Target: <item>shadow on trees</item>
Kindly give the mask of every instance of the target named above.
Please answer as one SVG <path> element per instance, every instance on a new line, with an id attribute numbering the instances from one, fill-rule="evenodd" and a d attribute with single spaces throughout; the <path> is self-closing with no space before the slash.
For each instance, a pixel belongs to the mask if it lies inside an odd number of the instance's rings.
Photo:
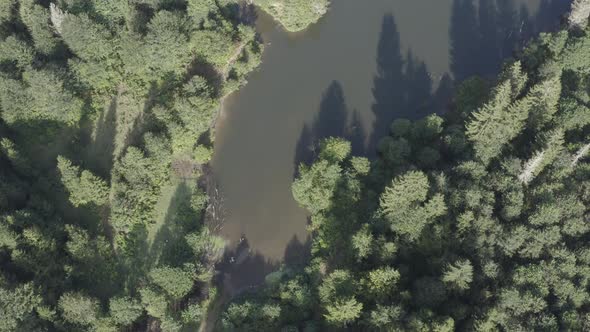
<path id="1" fill-rule="evenodd" d="M 131 231 L 129 243 L 133 245 L 131 249 L 132 255 L 125 255 L 128 259 L 121 264 L 128 288 L 132 288 L 140 283 L 151 269 L 158 266 L 164 266 L 179 267 L 188 262 L 192 262 L 194 256 L 191 249 L 185 239 L 185 235 L 198 230 L 201 226 L 202 215 L 200 211 L 195 211 L 191 206 L 192 190 L 186 182 L 182 181 L 178 185 L 173 193 L 162 224 L 151 240 L 146 227 L 141 224 Z"/>
<path id="2" fill-rule="evenodd" d="M 254 27 L 257 19 L 258 15 L 256 8 L 251 2 L 232 2 L 225 4 L 220 8 L 231 21 L 232 23 L 236 24 L 242 24 Z"/>
<path id="3" fill-rule="evenodd" d="M 89 142 L 85 152 L 86 153 L 89 169 L 99 176 L 109 181 L 113 163 L 115 147 L 117 106 L 118 102 L 118 96 L 114 95 L 110 103 L 110 104 L 100 116 L 96 124 L 94 136 L 91 142 Z"/>
<path id="4" fill-rule="evenodd" d="M 155 265 L 180 266 L 184 263 L 191 261 L 193 254 L 184 237 L 185 235 L 198 230 L 201 226 L 202 215 L 199 211 L 195 211 L 191 205 L 192 190 L 184 180 L 177 187 L 171 199 L 163 224 L 156 234 L 149 250 L 148 256 L 151 263 Z"/>
<path id="5" fill-rule="evenodd" d="M 570 5 L 570 0 L 543 0 L 536 15 L 532 17 L 525 5 L 518 7 L 515 0 L 453 0 L 450 31 L 450 65 L 455 81 L 460 82 L 471 76 L 493 77 L 498 73 L 503 61 L 513 55 L 515 51 L 522 48 L 525 42 L 540 32 L 555 29 L 559 24 L 559 16 L 567 11 Z"/>

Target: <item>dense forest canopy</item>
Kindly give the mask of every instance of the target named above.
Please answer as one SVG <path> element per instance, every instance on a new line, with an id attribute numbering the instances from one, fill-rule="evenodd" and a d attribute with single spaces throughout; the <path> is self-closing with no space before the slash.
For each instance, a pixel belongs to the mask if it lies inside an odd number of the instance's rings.
<path id="1" fill-rule="evenodd" d="M 389 134 L 378 142 L 378 158 L 374 161 L 351 155 L 351 143 L 335 136 L 321 141 L 316 159 L 311 164 L 301 164 L 292 188 L 294 198 L 310 212 L 311 257 L 308 263 L 289 264 L 267 277 L 264 289 L 242 295 L 227 307 L 220 324 L 223 329 L 239 331 L 320 331 L 324 330 L 403 331 L 585 331 L 590 328 L 590 152 L 590 31 L 587 10 L 585 20 L 571 25 L 572 29 L 542 34 L 503 66 L 501 74 L 492 83 L 477 77 L 467 78 L 458 87 L 449 112 L 442 115 L 433 114 L 416 121 L 397 119 L 391 125 Z M 577 1 L 573 9 L 586 11 L 588 3 Z"/>
<path id="2" fill-rule="evenodd" d="M 158 329 L 165 331 L 196 330 L 216 292 L 210 285 L 214 265 L 226 246 L 224 240 L 211 233 L 206 225 L 207 187 L 199 182 L 212 153 L 212 128 L 221 98 L 245 83 L 245 75 L 258 65 L 263 47 L 252 26 L 253 7 L 233 0 L 145 0 L 114 1 L 90 0 L 1 0 L 0 9 L 0 331 L 108 331 Z"/>

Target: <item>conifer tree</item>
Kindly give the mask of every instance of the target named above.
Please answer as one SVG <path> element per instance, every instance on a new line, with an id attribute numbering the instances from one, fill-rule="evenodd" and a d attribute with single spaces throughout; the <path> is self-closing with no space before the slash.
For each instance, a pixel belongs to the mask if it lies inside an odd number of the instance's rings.
<path id="1" fill-rule="evenodd" d="M 75 206 L 79 206 L 91 203 L 98 205 L 102 205 L 107 203 L 109 192 L 109 187 L 103 180 L 86 170 L 81 170 L 80 167 L 74 165 L 66 158 L 59 156 L 57 166 L 61 175 L 62 182 L 69 192 L 69 198 L 71 203 Z"/>

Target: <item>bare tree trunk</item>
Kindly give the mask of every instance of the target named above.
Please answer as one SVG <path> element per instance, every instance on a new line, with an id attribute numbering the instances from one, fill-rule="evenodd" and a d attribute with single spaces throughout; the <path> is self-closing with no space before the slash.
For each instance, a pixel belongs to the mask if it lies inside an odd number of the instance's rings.
<path id="1" fill-rule="evenodd" d="M 590 152 L 590 143 L 588 144 L 587 144 L 578 150 L 578 152 L 573 156 L 572 161 L 572 167 L 575 167 L 579 161 L 581 159 L 587 154 Z"/>
<path id="2" fill-rule="evenodd" d="M 58 34 L 61 34 L 61 26 L 66 14 L 53 3 L 51 3 L 50 6 L 50 18 L 55 30 Z"/>
<path id="3" fill-rule="evenodd" d="M 527 184 L 531 181 L 532 181 L 537 170 L 537 169 L 542 162 L 545 154 L 545 151 L 540 151 L 542 152 L 538 153 L 531 159 L 525 164 L 523 171 L 518 177 L 520 181 L 526 185 Z"/>

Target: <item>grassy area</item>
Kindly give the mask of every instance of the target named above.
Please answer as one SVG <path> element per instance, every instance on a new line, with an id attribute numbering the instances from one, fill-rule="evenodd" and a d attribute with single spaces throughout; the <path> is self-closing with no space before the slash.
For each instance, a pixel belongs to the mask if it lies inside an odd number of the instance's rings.
<path id="1" fill-rule="evenodd" d="M 149 259 L 147 263 L 151 266 L 156 266 L 160 264 L 169 264 L 173 265 L 179 261 L 185 261 L 179 257 L 187 255 L 191 252 L 186 246 L 186 242 L 183 237 L 189 231 L 194 231 L 200 227 L 200 222 L 197 215 L 192 215 L 187 219 L 187 208 L 190 209 L 191 196 L 193 195 L 193 187 L 186 180 L 180 180 L 163 188 L 159 200 L 155 207 L 154 214 L 155 223 L 148 226 L 146 244 Z M 191 259 L 187 256 L 187 260 Z"/>
<path id="2" fill-rule="evenodd" d="M 255 3 L 282 24 L 287 31 L 294 32 L 300 31 L 305 29 L 310 25 L 316 22 L 327 12 L 329 4 L 329 0 L 258 0 Z"/>

